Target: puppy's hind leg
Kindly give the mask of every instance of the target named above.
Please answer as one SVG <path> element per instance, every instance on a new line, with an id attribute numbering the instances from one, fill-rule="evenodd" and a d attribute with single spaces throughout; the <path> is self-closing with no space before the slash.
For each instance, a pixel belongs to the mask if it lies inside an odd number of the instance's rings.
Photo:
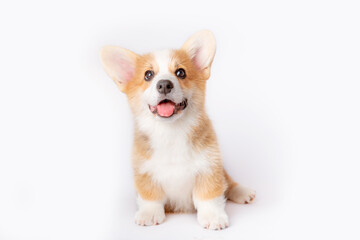
<path id="1" fill-rule="evenodd" d="M 225 170 L 224 169 L 225 176 L 228 186 L 228 187 L 225 193 L 226 198 L 234 202 L 241 204 L 246 204 L 250 203 L 254 200 L 256 195 L 256 191 L 249 188 L 241 185 L 237 183 L 227 174 Z"/>

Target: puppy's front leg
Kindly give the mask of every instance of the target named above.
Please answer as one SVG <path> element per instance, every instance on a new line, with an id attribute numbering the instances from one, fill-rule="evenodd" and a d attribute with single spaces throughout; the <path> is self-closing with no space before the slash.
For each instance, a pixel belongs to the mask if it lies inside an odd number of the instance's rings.
<path id="1" fill-rule="evenodd" d="M 138 193 L 138 197 L 137 202 L 139 208 L 135 216 L 135 220 L 136 224 L 144 226 L 155 225 L 162 223 L 165 219 L 165 215 L 164 206 L 165 201 L 164 194 L 160 186 L 159 186 L 152 181 L 151 177 L 146 174 L 141 175 L 135 175 L 135 185 L 137 189 Z"/>
<path id="2" fill-rule="evenodd" d="M 202 227 L 209 229 L 220 230 L 228 227 L 228 219 L 227 215 L 225 211 L 225 205 L 226 201 L 224 197 L 224 192 L 226 188 L 226 185 L 224 177 L 220 172 L 216 173 L 205 176 L 201 176 L 197 177 L 193 198 L 194 200 L 194 204 L 197 209 L 197 215 L 198 221 Z"/>

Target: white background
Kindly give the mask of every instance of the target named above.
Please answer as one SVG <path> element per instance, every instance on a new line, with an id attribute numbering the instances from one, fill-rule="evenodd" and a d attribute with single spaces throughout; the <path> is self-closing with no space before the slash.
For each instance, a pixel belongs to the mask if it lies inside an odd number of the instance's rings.
<path id="1" fill-rule="evenodd" d="M 61 239 L 72 240 L 115 239 L 359 239 L 359 208 L 360 86 L 360 10 L 358 1 L 137 1 L 0 1 L 0 240 L 29 239 L 43 240 Z M 140 53 L 165 48 L 179 48 L 190 35 L 201 29 L 211 29 L 216 35 L 218 46 L 207 91 L 207 109 L 216 129 L 227 169 L 236 180 L 257 190 L 257 199 L 253 205 L 227 204 L 231 227 L 223 231 L 211 231 L 203 229 L 197 223 L 195 214 L 169 215 L 163 225 L 151 227 L 139 227 L 134 224 L 135 198 L 130 161 L 130 153 L 132 138 L 132 121 L 126 98 L 104 72 L 99 62 L 99 49 L 106 44 L 118 45 Z"/>

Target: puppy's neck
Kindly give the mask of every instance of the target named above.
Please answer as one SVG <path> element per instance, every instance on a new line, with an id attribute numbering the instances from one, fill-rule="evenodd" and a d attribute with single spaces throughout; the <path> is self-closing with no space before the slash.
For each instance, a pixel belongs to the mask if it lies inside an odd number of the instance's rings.
<path id="1" fill-rule="evenodd" d="M 201 110 L 197 110 L 194 108 L 189 108 L 185 114 L 181 118 L 174 120 L 168 119 L 157 119 L 153 116 L 139 116 L 135 118 L 135 126 L 136 130 L 147 136 L 150 142 L 167 142 L 171 145 L 171 141 L 176 141 L 176 139 L 182 139 L 183 142 L 188 139 L 192 134 L 194 130 L 197 126 L 201 125 L 203 120 L 208 118 L 206 113 L 203 109 Z"/>

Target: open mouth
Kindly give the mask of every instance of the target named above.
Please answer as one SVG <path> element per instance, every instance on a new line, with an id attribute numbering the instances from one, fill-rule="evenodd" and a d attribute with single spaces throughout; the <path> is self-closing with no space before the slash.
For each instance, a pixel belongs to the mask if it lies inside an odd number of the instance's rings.
<path id="1" fill-rule="evenodd" d="M 164 118 L 168 118 L 180 112 L 186 108 L 187 106 L 187 99 L 185 99 L 180 103 L 177 104 L 170 100 L 166 99 L 161 101 L 155 106 L 150 106 L 149 104 L 149 108 L 152 113 Z"/>

